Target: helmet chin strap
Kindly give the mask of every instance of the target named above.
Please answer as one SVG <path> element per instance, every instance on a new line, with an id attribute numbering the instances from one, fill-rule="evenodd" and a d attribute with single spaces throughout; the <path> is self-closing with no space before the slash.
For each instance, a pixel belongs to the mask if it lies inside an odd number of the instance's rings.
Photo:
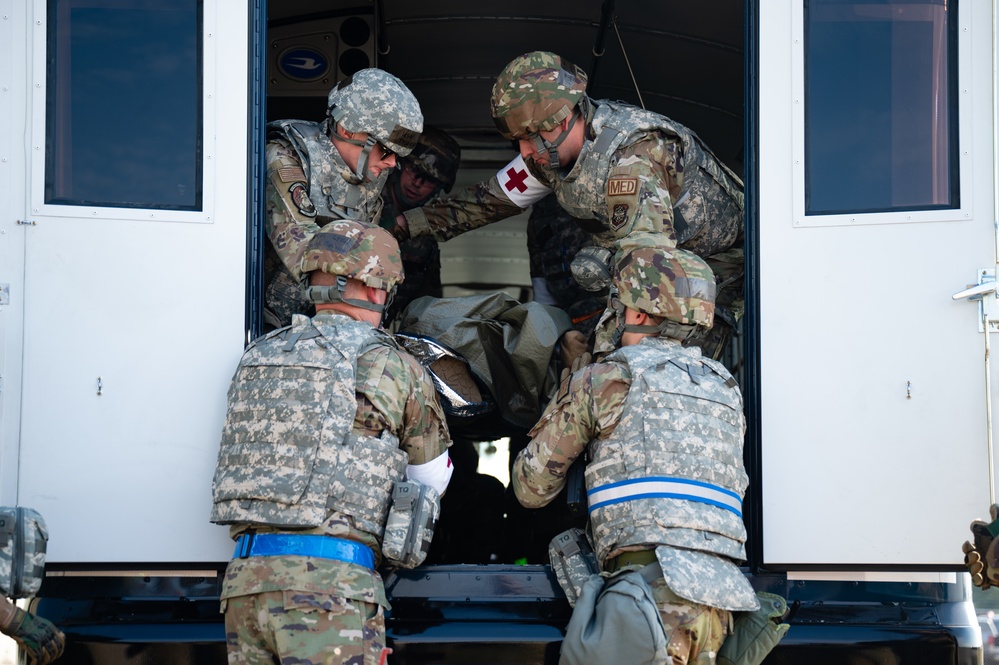
<path id="1" fill-rule="evenodd" d="M 367 173 L 367 167 L 371 151 L 377 141 L 369 134 L 366 140 L 363 144 L 362 150 L 359 156 L 355 172 L 355 176 L 359 178 L 363 181 L 366 177 Z M 359 141 L 354 145 L 362 145 Z"/>
<path id="2" fill-rule="evenodd" d="M 699 326 L 695 324 L 683 324 L 673 321 L 667 320 L 663 320 L 657 328 L 660 337 L 666 337 L 678 340 L 682 342 L 695 336 L 698 331 Z"/>
<path id="3" fill-rule="evenodd" d="M 355 184 L 359 184 L 367 178 L 367 168 L 370 154 L 377 141 L 370 133 L 364 142 L 354 139 L 345 137 L 338 135 L 338 138 L 349 144 L 362 147 L 362 151 L 358 157 L 357 164 L 354 175 L 357 180 Z"/>
<path id="4" fill-rule="evenodd" d="M 351 298 L 343 298 L 347 285 L 347 278 L 343 276 L 336 276 L 336 285 L 320 286 L 303 286 L 303 292 L 306 299 L 316 304 L 330 304 L 340 302 L 367 310 L 382 313 L 388 306 L 391 301 L 391 293 L 385 305 L 374 303 L 368 301 Z"/>
<path id="5" fill-rule="evenodd" d="M 571 117 L 567 127 L 554 141 L 550 142 L 543 138 L 539 133 L 534 135 L 534 141 L 537 152 L 540 153 L 547 152 L 551 168 L 560 168 L 561 164 L 558 154 L 558 148 L 571 132 L 579 114 L 574 112 Z"/>
<path id="6" fill-rule="evenodd" d="M 682 342 L 694 336 L 698 330 L 698 326 L 694 324 L 682 324 L 665 318 L 658 324 L 621 324 L 623 316 L 619 320 L 618 328 L 615 334 L 615 339 L 618 343 L 623 333 L 632 333 L 652 335 L 674 339 Z"/>
<path id="7" fill-rule="evenodd" d="M 614 345 L 619 346 L 621 339 L 626 332 L 643 334 L 672 339 L 683 342 L 694 336 L 699 326 L 692 324 L 681 324 L 673 321 L 665 320 L 656 325 L 619 324 L 614 336 Z"/>
<path id="8" fill-rule="evenodd" d="M 354 174 L 356 181 L 351 184 L 359 184 L 367 178 L 367 168 L 370 154 L 377 140 L 369 133 L 365 141 L 345 137 L 338 132 L 336 127 L 340 127 L 336 112 L 331 116 L 334 121 L 334 125 L 331 133 L 335 135 L 337 139 L 349 144 L 362 147 Z"/>
<path id="9" fill-rule="evenodd" d="M 660 326 L 648 324 L 644 325 L 626 324 L 622 328 L 623 332 L 646 334 L 660 334 Z"/>

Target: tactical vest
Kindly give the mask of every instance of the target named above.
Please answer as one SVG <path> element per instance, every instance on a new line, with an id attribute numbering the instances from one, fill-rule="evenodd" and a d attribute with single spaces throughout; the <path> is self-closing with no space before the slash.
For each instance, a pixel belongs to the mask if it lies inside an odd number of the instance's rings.
<path id="1" fill-rule="evenodd" d="M 356 411 L 355 378 L 357 358 L 378 344 L 398 348 L 388 335 L 366 323 L 339 316 L 322 323 L 297 314 L 292 325 L 259 338 L 243 354 L 229 390 L 227 414 L 213 485 L 213 508 L 211 521 L 220 524 L 253 524 L 284 528 L 318 528 L 332 510 L 351 516 L 357 528 L 382 538 L 394 482 L 403 478 L 408 459 L 395 436 L 385 430 L 380 438 L 358 435 L 352 431 Z"/>
<path id="2" fill-rule="evenodd" d="M 607 182 L 614 155 L 622 146 L 632 143 L 642 134 L 657 131 L 681 139 L 683 153 L 682 164 L 677 167 L 683 174 L 680 195 L 674 203 L 674 225 L 679 246 L 700 256 L 708 256 L 731 247 L 744 225 L 744 198 L 741 179 L 718 159 L 692 130 L 661 115 L 635 107 L 605 100 L 593 101 L 595 109 L 590 125 L 596 138 L 586 140 L 576 164 L 566 179 L 558 179 L 554 185 L 557 198 L 562 207 L 575 217 L 599 220 L 605 230 L 609 228 L 607 216 Z"/>
<path id="3" fill-rule="evenodd" d="M 591 234 L 580 226 L 577 219 L 572 217 L 558 206 L 555 200 L 550 197 L 535 203 L 528 224 L 528 232 L 532 255 L 532 264 L 538 264 L 548 290 L 558 306 L 569 314 L 574 328 L 588 335 L 594 328 L 607 303 L 607 289 L 597 292 L 586 292 L 574 278 L 570 270 L 572 260 L 581 247 L 592 244 Z"/>
<path id="4" fill-rule="evenodd" d="M 621 418 L 610 437 L 591 441 L 585 474 L 589 512 L 598 560 L 604 562 L 613 551 L 631 545 L 665 545 L 722 555 L 734 560 L 744 560 L 746 532 L 742 516 L 742 499 L 749 481 L 742 461 L 743 417 L 741 395 L 733 378 L 721 364 L 701 357 L 699 351 L 660 338 L 647 338 L 639 344 L 623 347 L 605 359 L 628 366 L 632 379 Z"/>
<path id="5" fill-rule="evenodd" d="M 571 216 L 559 207 L 548 204 L 549 198 L 535 204 L 529 222 L 529 233 L 532 237 L 538 253 L 535 259 L 539 264 L 549 292 L 561 305 L 574 301 L 582 295 L 587 295 L 574 279 L 570 270 L 570 264 L 581 247 L 591 244 L 590 234 L 582 229 Z"/>
<path id="6" fill-rule="evenodd" d="M 279 120 L 268 124 L 269 136 L 277 135 L 289 141 L 298 154 L 308 181 L 309 190 L 308 194 L 317 211 L 316 221 L 321 227 L 333 219 L 346 219 L 377 224 L 382 205 L 380 194 L 391 169 L 385 169 L 377 179 L 359 182 L 324 131 L 322 124 L 298 120 Z"/>

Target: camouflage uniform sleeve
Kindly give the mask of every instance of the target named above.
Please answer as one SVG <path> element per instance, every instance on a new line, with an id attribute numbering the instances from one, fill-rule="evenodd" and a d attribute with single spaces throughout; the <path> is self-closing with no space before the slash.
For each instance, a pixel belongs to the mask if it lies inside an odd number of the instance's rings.
<path id="1" fill-rule="evenodd" d="M 316 210 L 309 198 L 306 176 L 298 156 L 288 143 L 280 139 L 271 139 L 266 147 L 267 174 L 265 228 L 268 237 L 284 265 L 296 280 L 301 279 L 300 263 L 308 241 L 320 228 L 316 222 Z"/>
<path id="2" fill-rule="evenodd" d="M 539 508 L 551 502 L 565 484 L 565 475 L 569 467 L 593 439 L 608 436 L 613 430 L 621 416 L 625 399 L 630 385 L 630 378 L 623 367 L 614 363 L 599 363 L 585 367 L 571 376 L 568 387 L 562 387 L 546 409 L 538 423 L 530 432 L 531 442 L 518 455 L 513 465 L 512 481 L 514 492 L 519 502 L 527 508 Z"/>
<path id="3" fill-rule="evenodd" d="M 493 176 L 487 181 L 480 182 L 450 196 L 404 213 L 411 237 L 430 235 L 439 241 L 445 241 L 466 232 L 521 213 L 522 209 L 510 200 L 502 190 L 497 177 Z"/>
<path id="4" fill-rule="evenodd" d="M 410 465 L 424 464 L 442 455 L 450 445 L 450 438 L 444 414 L 431 379 L 424 368 L 409 354 L 386 347 L 377 347 L 358 358 L 357 383 L 358 410 L 354 427 L 376 436 L 383 430 L 387 429 L 400 438 L 400 446 L 408 453 Z"/>
<path id="5" fill-rule="evenodd" d="M 675 247 L 678 239 L 673 224 L 673 203 L 679 195 L 682 179 L 681 145 L 678 138 L 667 138 L 658 133 L 650 133 L 620 149 L 614 155 L 607 182 L 607 217 L 619 248 L 626 248 L 626 237 L 639 232 L 664 233 L 666 246 Z"/>

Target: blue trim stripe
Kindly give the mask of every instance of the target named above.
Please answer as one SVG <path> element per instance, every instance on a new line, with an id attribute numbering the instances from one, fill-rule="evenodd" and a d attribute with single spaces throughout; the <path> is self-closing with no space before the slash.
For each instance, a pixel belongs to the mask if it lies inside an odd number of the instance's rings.
<path id="1" fill-rule="evenodd" d="M 688 500 L 715 506 L 729 511 L 742 518 L 742 498 L 736 493 L 726 488 L 705 482 L 682 478 L 664 477 L 649 477 L 620 481 L 603 485 L 589 490 L 587 494 L 590 514 L 599 508 L 628 501 L 661 498 Z"/>

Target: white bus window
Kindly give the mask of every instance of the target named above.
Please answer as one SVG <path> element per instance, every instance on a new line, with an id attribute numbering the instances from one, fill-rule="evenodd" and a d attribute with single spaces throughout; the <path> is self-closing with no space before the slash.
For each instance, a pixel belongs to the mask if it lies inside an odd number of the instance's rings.
<path id="1" fill-rule="evenodd" d="M 203 121 L 202 116 L 202 0 L 48 0 L 45 192 L 45 204 L 188 210 L 203 209 L 202 180 Z"/>
<path id="2" fill-rule="evenodd" d="M 805 152 L 805 215 L 822 215 L 960 208 L 958 139 L 957 74 L 957 0 L 806 0 L 804 7 Z"/>

